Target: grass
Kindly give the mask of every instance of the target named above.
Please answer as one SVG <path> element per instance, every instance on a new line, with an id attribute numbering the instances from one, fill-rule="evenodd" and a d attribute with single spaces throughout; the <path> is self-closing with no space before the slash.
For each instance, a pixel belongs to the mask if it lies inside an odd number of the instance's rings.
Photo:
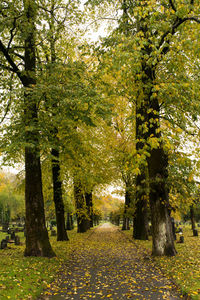
<path id="1" fill-rule="evenodd" d="M 200 298 L 200 237 L 192 237 L 192 231 L 188 226 L 183 227 L 184 244 L 176 243 L 176 247 L 178 254 L 174 257 L 158 257 L 154 258 L 155 262 L 159 265 L 166 275 L 174 281 L 181 289 L 183 294 L 188 294 L 191 298 L 196 300 Z M 134 242 L 136 242 L 138 246 L 145 248 L 150 254 L 151 248 L 151 241 L 138 241 L 138 240 Z M 130 237 L 132 237 L 132 230 L 125 233 Z"/>
<path id="2" fill-rule="evenodd" d="M 81 246 L 81 241 L 91 233 L 77 234 L 75 230 L 67 232 L 71 241 L 65 242 L 57 242 L 55 237 L 50 237 L 51 243 L 58 257 L 50 259 L 46 258 L 28 257 L 23 257 L 24 247 L 24 233 L 16 233 L 19 235 L 23 245 L 17 246 L 10 244 L 8 249 L 0 250 L 0 300 L 9 299 L 35 299 L 39 296 L 43 289 L 47 288 L 61 267 L 63 263 L 67 262 L 69 256 L 73 249 Z M 167 276 L 173 279 L 174 282 L 182 289 L 183 293 L 187 293 L 191 298 L 196 300 L 200 298 L 200 237 L 192 237 L 192 231 L 187 227 L 183 228 L 184 232 L 185 243 L 181 244 L 177 243 L 176 246 L 178 253 L 176 257 L 165 257 L 155 258 L 155 262 L 159 265 Z M 150 254 L 151 248 L 151 241 L 135 241 L 139 247 L 145 248 Z M 0 233 L 0 242 L 7 234 L 5 233 Z M 124 233 L 132 238 L 132 230 Z"/>
<path id="3" fill-rule="evenodd" d="M 51 244 L 58 257 L 49 259 L 48 258 L 26 257 L 23 256 L 25 246 L 24 245 L 25 240 L 22 232 L 16 234 L 19 235 L 23 245 L 19 246 L 15 246 L 14 244 L 8 244 L 9 249 L 0 250 L 0 300 L 9 299 L 34 299 L 38 297 L 43 289 L 45 289 L 51 282 L 62 265 L 68 258 L 72 250 L 88 233 L 84 234 L 77 234 L 75 230 L 67 232 L 71 241 L 65 242 L 57 242 L 55 237 L 50 237 Z M 0 241 L 8 234 L 0 233 Z"/>

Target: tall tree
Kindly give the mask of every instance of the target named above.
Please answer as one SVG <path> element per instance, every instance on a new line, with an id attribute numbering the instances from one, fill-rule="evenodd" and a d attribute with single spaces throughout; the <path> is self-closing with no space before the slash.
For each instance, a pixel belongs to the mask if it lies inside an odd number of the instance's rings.
<path id="1" fill-rule="evenodd" d="M 122 22 L 124 29 L 127 25 L 133 39 L 128 38 L 125 30 L 120 42 L 120 37 L 116 30 L 107 41 L 107 47 L 115 46 L 115 56 L 117 52 L 116 49 L 123 48 L 123 43 L 128 44 L 132 51 L 127 47 L 126 53 L 130 55 L 134 60 L 133 64 L 126 54 L 128 67 L 132 66 L 132 75 L 136 74 L 132 82 L 135 88 L 136 107 L 138 112 L 136 118 L 136 129 L 142 124 L 142 129 L 139 134 L 142 146 L 140 150 L 143 154 L 143 158 L 148 164 L 149 187 L 150 191 L 149 196 L 152 220 L 153 238 L 153 247 L 152 251 L 153 255 L 175 255 L 176 251 L 174 245 L 171 227 L 170 214 L 171 208 L 169 204 L 168 167 L 168 155 L 165 140 L 162 134 L 161 116 L 165 110 L 161 104 L 165 101 L 159 93 L 160 87 L 158 84 L 160 76 L 171 55 L 178 55 L 178 50 L 173 46 L 178 44 L 181 36 L 184 35 L 184 28 L 192 28 L 192 32 L 196 23 L 196 32 L 199 21 L 199 4 L 195 1 L 186 1 L 183 5 L 182 1 L 142 1 L 130 1 L 118 1 L 121 5 L 121 11 L 127 14 L 121 13 L 121 17 L 126 21 Z M 126 11 L 123 9 L 126 3 Z"/>
<path id="2" fill-rule="evenodd" d="M 25 147 L 25 192 L 26 214 L 26 243 L 25 256 L 44 256 L 51 257 L 55 255 L 50 245 L 47 230 L 45 226 L 44 203 L 43 204 L 42 184 L 40 158 L 39 143 L 38 121 L 37 100 L 34 94 L 34 88 L 36 84 L 36 63 L 35 52 L 36 46 L 35 31 L 36 33 L 35 23 L 37 12 L 37 7 L 35 1 L 24 0 L 22 4 L 23 4 L 21 31 L 22 42 L 24 43 L 24 69 L 22 72 L 13 59 L 11 47 L 10 47 L 15 35 L 13 33 L 16 29 L 16 19 L 21 17 L 15 14 L 12 18 L 13 22 L 10 34 L 10 38 L 7 48 L 1 39 L 0 44 L 0 50 L 4 57 L 7 63 L 4 67 L 12 72 L 16 73 L 24 88 L 24 115 Z M 4 14 L 6 9 L 12 7 L 11 3 L 8 3 L 8 7 L 5 7 Z M 23 56 L 15 54 L 21 58 Z M 13 13 L 16 10 L 12 10 Z"/>

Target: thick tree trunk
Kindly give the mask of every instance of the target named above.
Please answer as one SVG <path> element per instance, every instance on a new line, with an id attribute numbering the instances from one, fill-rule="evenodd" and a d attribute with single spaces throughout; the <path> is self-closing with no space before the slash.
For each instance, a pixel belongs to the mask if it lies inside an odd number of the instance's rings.
<path id="1" fill-rule="evenodd" d="M 77 232 L 79 233 L 83 233 L 87 231 L 88 229 L 88 220 L 87 211 L 84 194 L 83 193 L 80 181 L 74 178 L 74 196 L 76 208 L 77 222 Z"/>
<path id="2" fill-rule="evenodd" d="M 25 256 L 39 256 L 52 257 L 56 255 L 53 251 L 49 242 L 48 233 L 45 224 L 44 206 L 43 201 L 42 187 L 41 174 L 40 161 L 39 154 L 37 150 L 30 147 L 26 147 L 25 152 L 25 189 L 26 211 L 26 243 Z M 30 142 L 30 139 L 26 139 L 26 141 Z M 31 138 L 31 142 L 33 141 Z"/>
<path id="3" fill-rule="evenodd" d="M 152 246 L 152 255 L 159 256 L 165 255 L 170 256 L 176 255 L 176 250 L 174 244 L 170 214 L 169 195 L 169 191 L 167 186 L 168 174 L 168 156 L 164 151 L 161 140 L 160 125 L 159 119 L 160 113 L 160 108 L 157 96 L 153 94 L 153 89 L 155 76 L 155 72 L 153 66 L 149 66 L 144 59 L 142 63 L 142 68 L 143 72 L 142 83 L 143 87 L 142 92 L 141 115 L 143 116 L 144 122 L 147 121 L 144 125 L 144 132 L 147 132 L 142 137 L 145 141 L 146 150 L 149 152 L 147 160 L 148 161 L 149 183 L 149 199 L 151 212 L 152 232 L 153 245 Z M 151 53 L 151 49 L 147 47 L 143 53 L 148 55 Z M 147 27 L 142 30 L 146 33 Z"/>
<path id="4" fill-rule="evenodd" d="M 55 207 L 56 216 L 57 230 L 57 241 L 65 241 L 69 240 L 65 227 L 65 216 L 64 205 L 62 195 L 62 182 L 60 179 L 60 166 L 59 155 L 59 151 L 55 149 L 52 149 L 51 153 L 53 157 L 52 160 L 53 190 L 53 196 Z"/>
<path id="5" fill-rule="evenodd" d="M 149 161 L 150 190 L 150 202 L 152 225 L 152 231 L 153 245 L 152 254 L 156 256 L 164 256 L 162 255 L 172 256 L 176 255 L 176 250 L 174 244 L 174 240 L 172 231 L 172 227 L 170 215 L 169 197 L 168 196 L 167 179 L 168 175 L 167 170 L 168 162 L 168 158 L 164 151 L 162 147 L 151 150 Z"/>
<path id="6" fill-rule="evenodd" d="M 39 133 L 37 127 L 38 121 L 36 99 L 32 96 L 30 92 L 26 91 L 24 97 L 24 102 L 25 106 L 24 115 L 26 129 L 25 134 L 26 145 L 25 150 L 25 193 L 26 215 L 26 241 L 25 256 L 40 256 L 53 257 L 55 254 L 52 249 L 49 241 L 48 234 L 45 224 L 44 206 L 42 188 L 41 168 L 40 161 L 40 155 L 38 146 L 39 144 Z M 30 89 L 36 84 L 35 73 L 35 38 L 34 33 L 35 29 L 34 24 L 35 11 L 34 2 L 24 0 L 24 4 L 27 21 L 27 26 L 30 30 L 26 32 L 25 47 L 25 75 L 23 75 L 23 84 L 25 88 Z"/>

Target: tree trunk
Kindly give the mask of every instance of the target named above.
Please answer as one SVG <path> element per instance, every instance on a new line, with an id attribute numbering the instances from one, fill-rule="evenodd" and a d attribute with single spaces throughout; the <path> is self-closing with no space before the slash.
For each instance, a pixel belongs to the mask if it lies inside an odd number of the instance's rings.
<path id="1" fill-rule="evenodd" d="M 133 221 L 133 237 L 134 239 L 143 240 L 148 240 L 148 220 L 147 203 L 146 182 L 146 177 L 144 173 L 144 171 L 142 175 L 137 175 L 136 180 L 136 196 L 135 211 Z"/>
<path id="2" fill-rule="evenodd" d="M 194 211 L 193 205 L 191 205 L 190 208 L 190 215 L 192 230 L 194 231 L 196 228 L 195 224 Z"/>
<path id="3" fill-rule="evenodd" d="M 48 234 L 45 224 L 44 205 L 42 187 L 41 169 L 39 147 L 38 149 L 39 141 L 39 133 L 37 128 L 38 120 L 36 100 L 27 89 L 24 95 L 24 101 L 25 107 L 24 111 L 25 127 L 25 138 L 26 142 L 25 153 L 25 193 L 26 215 L 26 241 L 25 256 L 38 256 L 53 257 L 55 254 L 52 249 L 49 241 Z M 35 28 L 34 24 L 35 12 L 34 1 L 28 1 L 24 0 L 24 4 L 27 21 L 27 25 L 29 29 L 25 34 L 25 74 L 23 77 L 23 84 L 25 88 L 30 89 L 34 87 L 36 83 L 35 74 L 35 66 L 36 62 L 35 57 L 35 33 L 34 35 Z"/>
<path id="4" fill-rule="evenodd" d="M 123 217 L 123 221 L 122 230 L 128 230 L 130 229 L 129 222 L 129 214 L 128 209 L 130 208 L 131 200 L 131 188 L 129 184 L 127 183 L 126 183 L 125 200 L 124 210 Z"/>
<path id="5" fill-rule="evenodd" d="M 92 192 L 88 193 L 85 193 L 86 204 L 89 218 L 89 221 L 88 228 L 93 227 L 93 207 L 92 196 Z"/>
<path id="6" fill-rule="evenodd" d="M 36 147 L 25 147 L 25 191 L 26 213 L 26 243 L 25 256 L 39 256 L 52 257 L 56 255 L 53 251 L 49 242 L 48 233 L 45 224 L 44 205 L 43 200 L 42 187 L 41 174 L 40 161 L 39 154 Z M 26 141 L 30 143 L 30 139 L 27 138 Z M 31 138 L 31 142 L 33 141 Z"/>
<path id="7" fill-rule="evenodd" d="M 152 234 L 153 243 L 152 246 L 152 255 L 159 256 L 165 255 L 170 256 L 176 255 L 176 250 L 174 244 L 170 214 L 169 195 L 169 191 L 167 186 L 168 174 L 168 155 L 164 151 L 161 140 L 160 125 L 159 119 L 160 113 L 160 106 L 157 97 L 153 92 L 155 73 L 154 67 L 147 64 L 146 60 L 142 60 L 142 67 L 143 72 L 142 83 L 142 91 L 141 95 L 142 99 L 141 106 L 144 106 L 141 110 L 141 115 L 143 116 L 144 122 L 147 121 L 144 125 L 144 132 L 147 132 L 142 137 L 145 141 L 146 150 L 149 152 L 147 159 L 149 176 L 149 199 L 151 212 Z M 143 53 L 148 55 L 151 53 L 151 49 L 147 47 Z M 146 34 L 147 27 L 142 31 Z"/>
<path id="8" fill-rule="evenodd" d="M 51 134 L 53 139 L 53 143 L 56 143 L 56 149 L 52 147 L 51 153 L 53 157 L 52 160 L 52 167 L 53 189 L 53 197 L 55 206 L 55 210 L 57 226 L 57 241 L 65 241 L 69 240 L 65 227 L 65 216 L 63 199 L 62 192 L 62 182 L 60 176 L 60 161 L 59 156 L 60 158 L 59 147 L 59 139 L 57 136 L 58 132 L 58 128 L 55 126 L 52 127 Z M 55 1 L 51 1 L 50 17 L 49 22 L 49 26 L 50 30 L 49 34 L 50 50 L 51 62 L 50 75 L 51 77 L 54 70 L 54 66 L 56 61 L 56 55 L 55 44 L 56 40 L 54 36 L 55 24 L 54 14 L 55 6 Z M 54 99 L 52 99 L 53 117 L 54 119 L 56 116 L 56 111 L 58 104 Z"/>
<path id="9" fill-rule="evenodd" d="M 85 199 L 80 181 L 74 178 L 74 196 L 76 208 L 77 222 L 77 232 L 79 233 L 83 233 L 87 231 L 88 229 L 88 223 L 87 210 L 86 206 Z"/>
<path id="10" fill-rule="evenodd" d="M 69 240 L 65 227 L 65 216 L 64 205 L 62 197 L 62 182 L 60 179 L 60 166 L 59 155 L 59 151 L 55 149 L 52 149 L 51 153 L 53 157 L 52 160 L 52 165 L 53 185 L 53 196 L 55 207 L 56 216 L 57 230 L 57 241 L 65 241 Z"/>
<path id="11" fill-rule="evenodd" d="M 148 95 L 146 98 L 143 96 L 137 100 L 136 107 L 136 148 L 138 161 L 137 162 L 140 172 L 136 177 L 136 182 L 135 205 L 135 211 L 133 219 L 133 238 L 141 240 L 148 240 L 148 225 L 147 202 L 147 196 L 148 198 L 147 191 L 148 182 L 147 167 L 147 161 L 146 163 L 147 158 L 145 158 L 146 154 L 145 153 L 147 145 L 146 145 L 148 137 L 148 132 L 147 128 L 148 122 Z M 147 78 L 143 78 L 143 89 L 145 90 Z M 143 64 L 144 70 L 145 72 L 145 67 Z M 145 157 L 142 159 L 140 158 Z"/>
<path id="12" fill-rule="evenodd" d="M 67 216 L 66 229 L 68 230 L 72 230 L 71 216 L 69 212 L 68 211 Z"/>
<path id="13" fill-rule="evenodd" d="M 161 146 L 157 149 L 152 149 L 150 155 L 149 162 L 150 190 L 150 202 L 152 225 L 152 231 L 153 245 L 152 254 L 156 256 L 164 256 L 162 255 L 172 256 L 176 255 L 176 250 L 174 244 L 174 240 L 172 231 L 172 227 L 170 215 L 170 209 L 168 193 L 167 182 L 168 173 L 167 170 L 168 162 L 168 158 Z"/>
<path id="14" fill-rule="evenodd" d="M 190 207 L 190 215 L 191 223 L 193 234 L 193 236 L 198 236 L 198 231 L 196 229 L 195 219 L 194 212 L 194 208 L 192 204 Z"/>

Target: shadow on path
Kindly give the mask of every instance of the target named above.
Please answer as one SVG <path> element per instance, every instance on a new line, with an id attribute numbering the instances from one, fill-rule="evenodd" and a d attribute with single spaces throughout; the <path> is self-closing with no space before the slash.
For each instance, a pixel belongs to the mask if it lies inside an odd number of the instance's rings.
<path id="1" fill-rule="evenodd" d="M 64 265 L 58 281 L 52 284 L 50 289 L 46 291 L 45 296 L 41 296 L 40 299 L 52 299 L 56 300 L 63 299 L 77 300 L 82 299 L 153 299 L 157 300 L 162 299 L 182 299 L 181 296 L 170 281 L 162 275 L 161 271 L 149 260 L 145 258 L 141 251 L 121 232 L 115 227 L 106 223 L 92 231 L 88 238 L 84 240 L 80 247 L 75 249 L 68 263 Z"/>

